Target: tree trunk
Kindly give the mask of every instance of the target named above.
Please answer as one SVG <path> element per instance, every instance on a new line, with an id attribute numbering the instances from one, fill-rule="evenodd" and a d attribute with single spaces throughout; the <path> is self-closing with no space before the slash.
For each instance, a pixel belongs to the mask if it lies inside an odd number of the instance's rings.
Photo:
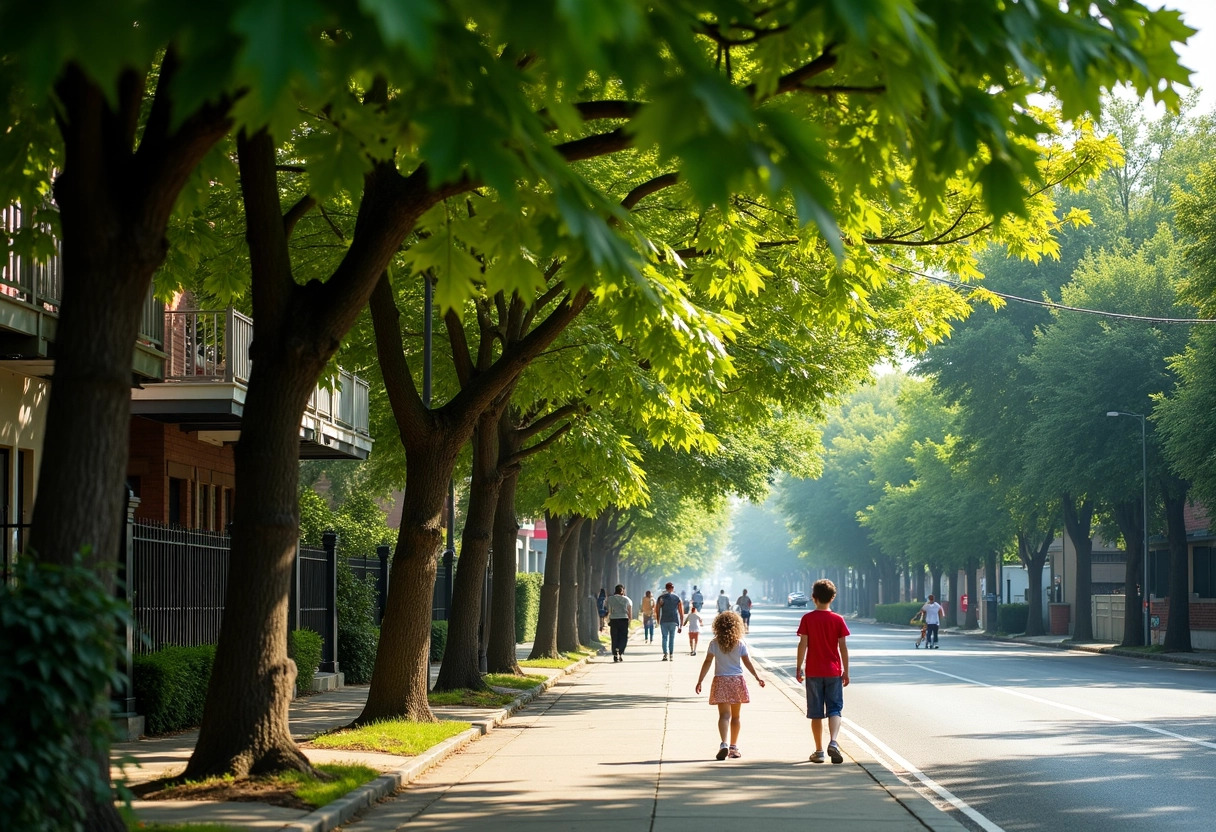
<path id="1" fill-rule="evenodd" d="M 578 581 L 579 561 L 579 531 L 584 521 L 582 517 L 573 517 L 569 522 L 576 524 L 566 541 L 561 554 L 561 590 L 559 598 L 557 633 L 558 650 L 562 653 L 574 652 L 580 649 L 578 621 L 578 611 L 580 594 Z"/>
<path id="2" fill-rule="evenodd" d="M 879 589 L 881 603 L 885 604 L 896 603 L 899 599 L 899 580 L 896 562 L 890 558 L 884 556 L 879 559 L 880 576 Z"/>
<path id="3" fill-rule="evenodd" d="M 1042 571 L 1048 556 L 1048 550 L 1054 536 L 1054 530 L 1049 530 L 1035 549 L 1030 549 L 1031 543 L 1025 535 L 1019 535 L 1019 554 L 1027 569 L 1028 583 L 1028 614 L 1026 636 L 1044 635 Z"/>
<path id="4" fill-rule="evenodd" d="M 1117 502 L 1112 509 L 1116 522 L 1125 541 L 1126 551 L 1124 594 L 1124 624 L 1121 646 L 1144 646 L 1142 598 L 1140 586 L 1143 580 L 1143 513 L 1141 500 Z"/>
<path id="5" fill-rule="evenodd" d="M 420 722 L 436 722 L 427 699 L 427 673 L 433 593 L 439 557 L 443 544 L 443 508 L 447 498 L 448 483 L 455 465 L 456 449 L 444 448 L 438 443 L 407 449 L 407 465 L 414 474 L 408 477 L 402 501 L 403 513 L 391 569 L 389 590 L 373 674 L 366 704 L 355 724 L 365 724 L 386 719 L 404 719 Z"/>
<path id="6" fill-rule="evenodd" d="M 560 516 L 553 515 L 546 511 L 545 515 L 548 538 L 544 576 L 542 585 L 537 629 L 529 659 L 558 658 L 561 654 L 558 644 L 558 629 L 562 568 L 564 561 L 564 546 L 563 523 Z"/>
<path id="7" fill-rule="evenodd" d="M 923 564 L 917 564 L 912 567 L 913 571 L 913 586 L 912 590 L 914 599 L 922 602 L 926 600 L 925 583 L 925 568 Z"/>
<path id="8" fill-rule="evenodd" d="M 1075 585 L 1076 603 L 1073 618 L 1072 641 L 1092 641 L 1092 546 L 1091 529 L 1093 506 L 1090 498 L 1085 498 L 1079 508 L 1069 494 L 1064 494 L 1063 501 L 1065 527 L 1076 553 L 1076 572 Z"/>
<path id="9" fill-rule="evenodd" d="M 999 566 L 1000 560 L 999 553 L 995 550 L 991 550 L 988 555 L 985 570 L 987 574 L 986 586 L 988 591 L 984 595 L 991 594 L 999 597 L 1000 587 L 1000 570 Z M 987 633 L 996 633 L 998 624 L 997 615 L 998 604 L 996 600 L 990 601 L 984 600 L 985 607 L 984 628 Z"/>
<path id="10" fill-rule="evenodd" d="M 1165 489 L 1164 496 L 1166 515 L 1166 530 L 1170 556 L 1169 583 L 1169 615 L 1164 642 L 1165 650 L 1175 652 L 1192 652 L 1189 617 L 1189 563 L 1184 514 L 1186 500 L 1184 488 L 1180 494 L 1171 493 L 1171 489 Z"/>
<path id="11" fill-rule="evenodd" d="M 253 365 L 243 417 L 241 438 L 235 449 L 236 478 L 243 494 L 257 494 L 259 500 L 238 500 L 234 506 L 229 572 L 225 608 L 198 741 L 184 775 L 192 780 L 229 773 L 238 776 L 290 769 L 312 771 L 307 759 L 297 748 L 287 725 L 298 669 L 287 656 L 287 604 L 299 529 L 297 482 L 299 465 L 298 424 L 322 368 L 284 355 L 271 358 L 263 351 Z M 298 670 L 311 676 L 312 667 Z"/>
<path id="12" fill-rule="evenodd" d="M 586 581 L 579 608 L 578 629 L 580 645 L 597 648 L 600 646 L 599 635 L 599 625 L 600 619 L 597 599 L 592 593 L 594 585 L 589 578 L 594 568 L 594 554 L 592 548 L 594 522 L 584 522 L 580 532 L 578 550 L 579 554 L 580 574 Z"/>
<path id="13" fill-rule="evenodd" d="M 515 465 L 504 473 L 494 520 L 493 535 L 493 575 L 492 621 L 496 624 L 491 628 L 487 662 L 489 672 L 523 675 L 517 660 L 515 623 L 516 619 L 516 554 L 515 547 L 519 529 L 515 508 L 515 500 L 520 469 Z"/>
<path id="14" fill-rule="evenodd" d="M 105 586 L 112 587 L 121 527 L 129 441 L 132 360 L 142 307 L 155 270 L 163 263 L 168 247 L 164 232 L 179 193 L 200 160 L 228 130 L 227 101 L 207 105 L 170 130 L 167 102 L 158 99 L 144 126 L 138 154 L 125 125 L 133 125 L 144 101 L 144 80 L 132 74 L 133 84 L 120 84 L 116 113 L 99 87 L 73 66 L 55 83 L 65 155 L 53 188 L 60 219 L 63 283 L 36 501 L 27 549 L 47 563 L 69 564 L 77 553 L 87 553 L 86 563 L 96 568 Z M 88 729 L 94 719 L 107 713 L 108 690 L 99 690 L 93 712 L 72 715 L 78 729 L 73 741 L 81 759 L 92 759 L 109 787 L 109 745 L 93 746 Z M 99 832 L 122 832 L 127 828 L 105 791 L 98 793 L 82 785 L 75 797 L 85 811 L 84 827 Z M 165 55 L 160 72 L 166 90 L 176 67 L 172 50 Z"/>
<path id="15" fill-rule="evenodd" d="M 437 692 L 462 689 L 481 690 L 488 689 L 480 674 L 479 653 L 479 634 L 482 624 L 482 603 L 490 546 L 502 477 L 499 471 L 499 437 L 498 426 L 501 410 L 492 408 L 479 416 L 473 438 L 473 460 L 468 510 L 462 535 L 461 554 L 455 577 L 445 653 L 434 688 Z M 509 549 L 512 575 L 514 571 L 514 540 Z M 513 639 L 514 627 L 512 619 L 511 630 Z"/>
<path id="16" fill-rule="evenodd" d="M 967 557 L 964 567 L 968 602 L 968 608 L 965 614 L 964 629 L 978 629 L 978 577 L 977 573 L 978 567 L 976 557 Z"/>

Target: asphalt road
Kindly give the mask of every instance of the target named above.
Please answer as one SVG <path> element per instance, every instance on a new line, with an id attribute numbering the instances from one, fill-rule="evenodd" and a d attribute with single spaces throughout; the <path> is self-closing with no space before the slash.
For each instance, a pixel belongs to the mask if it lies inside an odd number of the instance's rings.
<path id="1" fill-rule="evenodd" d="M 918 630 L 851 622 L 851 684 L 845 691 L 845 743 L 864 743 L 904 779 L 972 829 L 1107 832 L 1118 830 L 1216 830 L 1216 670 L 1111 656 L 1014 645 L 961 636 L 944 636 L 939 651 L 914 650 Z M 801 608 L 756 607 L 749 642 L 762 657 L 789 671 L 791 687 Z"/>

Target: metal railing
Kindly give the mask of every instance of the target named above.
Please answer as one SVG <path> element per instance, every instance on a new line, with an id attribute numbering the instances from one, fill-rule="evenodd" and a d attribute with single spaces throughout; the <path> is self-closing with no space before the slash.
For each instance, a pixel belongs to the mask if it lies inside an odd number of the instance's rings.
<path id="1" fill-rule="evenodd" d="M 19 255 L 10 246 L 0 261 L 0 295 L 6 296 L 11 302 L 17 302 L 49 314 L 58 315 L 63 292 L 61 247 L 56 239 L 56 253 L 42 261 Z M 138 338 L 139 343 L 158 349 L 162 348 L 164 341 L 163 304 L 155 298 L 150 288 L 144 304 Z M 0 230 L 8 240 L 23 231 L 50 231 L 46 224 L 38 225 L 30 212 L 24 212 L 19 205 L 13 204 L 0 209 Z"/>
<path id="2" fill-rule="evenodd" d="M 318 385 L 309 401 L 307 411 L 319 419 L 365 435 L 369 434 L 369 385 L 367 381 L 345 370 L 340 369 L 337 376 L 330 380 L 330 385 Z"/>
<path id="3" fill-rule="evenodd" d="M 128 577 L 133 609 L 139 633 L 134 646 L 136 652 L 150 652 L 167 645 L 188 646 L 217 643 L 223 614 L 228 576 L 230 541 L 226 533 L 186 529 L 148 522 L 133 523 L 131 572 Z"/>
<path id="4" fill-rule="evenodd" d="M 220 381 L 243 384 L 248 383 L 251 367 L 249 351 L 253 336 L 253 323 L 251 318 L 229 307 L 226 311 L 173 310 L 164 313 L 168 335 L 166 381 Z"/>

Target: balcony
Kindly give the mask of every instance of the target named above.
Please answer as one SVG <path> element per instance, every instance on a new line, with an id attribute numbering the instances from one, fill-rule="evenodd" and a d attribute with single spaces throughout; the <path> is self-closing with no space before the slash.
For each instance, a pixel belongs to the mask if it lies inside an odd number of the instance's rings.
<path id="1" fill-rule="evenodd" d="M 164 312 L 163 330 L 167 341 L 164 382 L 133 389 L 132 414 L 179 425 L 182 430 L 196 433 L 199 440 L 218 445 L 236 442 L 240 435 L 240 426 L 251 368 L 249 349 L 253 339 L 253 319 L 231 308 L 223 311 L 180 310 Z M 367 458 L 372 444 L 369 432 L 369 383 L 342 369 L 336 376 L 314 390 L 302 420 L 300 458 Z"/>
<path id="2" fill-rule="evenodd" d="M 56 255 L 41 263 L 10 250 L 0 257 L 0 365 L 28 376 L 49 377 L 53 369 L 54 341 L 62 292 L 62 274 L 60 257 Z M 138 339 L 133 352 L 132 371 L 137 380 L 160 380 L 164 372 L 164 332 L 163 305 L 149 292 L 144 305 Z M 31 227 L 32 220 L 16 204 L 0 209 L 0 227 L 8 237 Z"/>

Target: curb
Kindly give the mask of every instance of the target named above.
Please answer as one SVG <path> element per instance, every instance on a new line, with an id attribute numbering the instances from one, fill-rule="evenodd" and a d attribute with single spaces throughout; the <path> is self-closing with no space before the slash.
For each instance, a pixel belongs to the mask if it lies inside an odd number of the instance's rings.
<path id="1" fill-rule="evenodd" d="M 876 760 L 861 761 L 853 754 L 842 749 L 845 756 L 860 768 L 918 821 L 932 832 L 966 832 L 967 828 L 915 788 L 907 784 L 897 775 Z M 784 680 L 794 679 L 782 667 L 766 657 L 759 656 L 760 661 L 771 674 Z M 795 699 L 787 684 L 781 684 L 777 687 L 789 701 L 800 709 L 804 707 L 804 702 Z"/>
<path id="2" fill-rule="evenodd" d="M 400 767 L 385 773 L 345 795 L 282 827 L 293 832 L 330 832 L 355 817 L 359 812 L 400 789 L 463 748 L 493 730 L 552 687 L 560 679 L 586 664 L 591 659 L 589 655 L 548 678 L 545 682 L 524 692 L 505 707 L 488 718 L 471 722 L 472 727 L 428 749 Z"/>

